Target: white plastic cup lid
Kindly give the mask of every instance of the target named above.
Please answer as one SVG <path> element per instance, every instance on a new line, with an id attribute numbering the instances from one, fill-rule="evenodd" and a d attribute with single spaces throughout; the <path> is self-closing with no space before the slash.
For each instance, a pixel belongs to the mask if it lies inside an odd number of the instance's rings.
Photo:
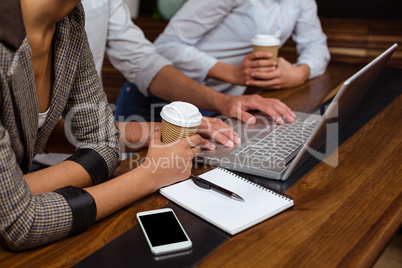
<path id="1" fill-rule="evenodd" d="M 200 125 L 202 120 L 202 116 L 197 107 L 189 103 L 178 101 L 176 101 L 164 106 L 160 114 L 163 119 L 168 122 L 174 125 L 182 127 L 195 127 Z"/>
<path id="2" fill-rule="evenodd" d="M 252 44 L 258 46 L 278 46 L 280 42 L 280 40 L 276 37 L 272 35 L 268 35 L 260 34 L 258 35 L 256 35 L 252 40 Z"/>

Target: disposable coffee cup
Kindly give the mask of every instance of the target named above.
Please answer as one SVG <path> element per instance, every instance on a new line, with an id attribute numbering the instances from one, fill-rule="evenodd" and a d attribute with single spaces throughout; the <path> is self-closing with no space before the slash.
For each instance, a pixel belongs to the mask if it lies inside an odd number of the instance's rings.
<path id="1" fill-rule="evenodd" d="M 202 119 L 202 116 L 197 107 L 189 103 L 178 101 L 176 101 L 164 106 L 160 114 L 162 118 L 162 141 L 165 143 L 170 143 L 183 138 L 195 135 L 198 127 L 201 123 Z"/>
<path id="2" fill-rule="evenodd" d="M 269 52 L 272 54 L 272 60 L 277 61 L 278 51 L 280 40 L 276 37 L 272 35 L 264 35 L 260 34 L 262 35 L 256 35 L 252 40 L 253 51 L 256 52 L 258 51 Z"/>

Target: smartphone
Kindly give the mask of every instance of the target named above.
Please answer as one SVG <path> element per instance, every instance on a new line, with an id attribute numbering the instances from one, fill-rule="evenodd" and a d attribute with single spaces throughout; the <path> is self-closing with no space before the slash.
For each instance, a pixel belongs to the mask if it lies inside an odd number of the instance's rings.
<path id="1" fill-rule="evenodd" d="M 189 249 L 192 247 L 192 243 L 176 216 L 173 210 L 169 208 L 168 208 L 139 212 L 136 216 L 142 230 L 144 234 L 151 251 L 155 256 L 159 255 L 176 252 Z"/>

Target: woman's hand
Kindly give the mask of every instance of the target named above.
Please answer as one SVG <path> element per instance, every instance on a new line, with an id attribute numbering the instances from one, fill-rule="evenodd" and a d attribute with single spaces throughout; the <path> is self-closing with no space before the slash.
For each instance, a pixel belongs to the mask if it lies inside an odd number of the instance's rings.
<path id="1" fill-rule="evenodd" d="M 145 159 L 139 168 L 147 172 L 154 182 L 154 189 L 156 190 L 162 187 L 187 179 L 191 175 L 192 163 L 192 159 L 201 151 L 200 146 L 204 146 L 209 143 L 209 142 L 201 138 L 198 134 L 190 137 L 184 138 L 173 143 L 165 144 L 161 141 L 161 131 L 159 127 L 157 127 L 151 136 L 151 140 L 147 155 Z"/>

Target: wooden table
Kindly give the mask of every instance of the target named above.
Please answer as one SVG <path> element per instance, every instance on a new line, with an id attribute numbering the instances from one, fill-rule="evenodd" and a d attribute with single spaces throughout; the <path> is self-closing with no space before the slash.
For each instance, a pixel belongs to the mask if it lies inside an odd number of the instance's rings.
<path id="1" fill-rule="evenodd" d="M 324 163 L 318 165 L 289 189 L 286 193 L 294 197 L 295 207 L 280 214 L 229 239 L 201 263 L 199 267 L 329 267 L 333 266 L 348 267 L 369 267 L 373 265 L 392 237 L 400 229 L 402 218 L 401 141 L 402 126 L 401 117 L 402 97 L 399 96 L 338 148 L 339 165 L 335 168 Z M 83 234 L 67 238 L 47 246 L 18 253 L 7 251 L 0 247 L 0 267 L 20 266 L 25 267 L 64 267 L 74 265 L 132 227 L 137 224 L 135 216 L 138 211 L 161 208 L 170 202 L 157 192 L 100 221 Z M 326 99 L 340 83 L 357 70 L 357 65 L 331 63 L 324 75 L 296 88 L 280 91 L 261 93 L 266 97 L 277 97 L 289 104 L 295 110 L 308 111 Z M 131 168 L 128 159 L 116 171 L 117 175 L 126 172 Z M 193 172 L 202 173 L 202 169 Z M 332 154 L 329 158 L 336 156 Z"/>

